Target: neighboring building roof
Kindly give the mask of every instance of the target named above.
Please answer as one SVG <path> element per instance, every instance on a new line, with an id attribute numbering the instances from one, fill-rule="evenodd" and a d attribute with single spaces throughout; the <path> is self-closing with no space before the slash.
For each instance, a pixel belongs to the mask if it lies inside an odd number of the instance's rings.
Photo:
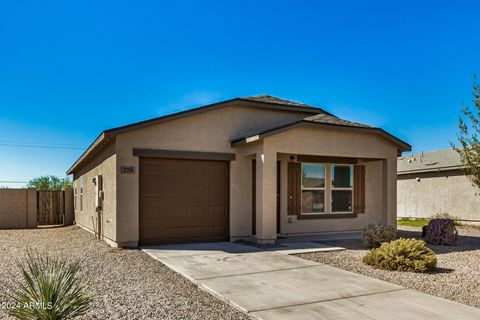
<path id="1" fill-rule="evenodd" d="M 287 123 L 283 125 L 272 128 L 265 128 L 260 132 L 254 134 L 258 135 L 271 134 L 279 130 L 296 125 L 303 124 L 312 124 L 332 126 L 340 126 L 346 128 L 360 128 L 374 132 L 379 133 L 397 144 L 403 152 L 411 149 L 410 145 L 381 129 L 358 123 L 348 121 L 337 117 L 323 109 L 305 104 L 278 98 L 268 95 L 263 94 L 261 95 L 251 96 L 231 99 L 167 115 L 127 125 L 109 129 L 102 132 L 66 173 L 71 174 L 82 165 L 83 162 L 91 158 L 117 135 L 121 133 L 142 128 L 187 116 L 207 111 L 232 105 L 253 107 L 296 112 L 310 113 L 313 115 L 298 121 Z M 249 136 L 232 139 L 232 146 L 246 142 Z"/>
<path id="2" fill-rule="evenodd" d="M 416 153 L 398 158 L 397 165 L 397 172 L 399 175 L 404 174 L 427 172 L 435 172 L 459 169 L 463 167 L 459 154 L 453 149 L 441 150 Z"/>

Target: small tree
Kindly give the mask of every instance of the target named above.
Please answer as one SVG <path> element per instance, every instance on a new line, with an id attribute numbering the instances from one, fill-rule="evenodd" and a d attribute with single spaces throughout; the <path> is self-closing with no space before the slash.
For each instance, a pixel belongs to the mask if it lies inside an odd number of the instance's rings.
<path id="1" fill-rule="evenodd" d="M 54 191 L 63 190 L 68 187 L 72 186 L 71 180 L 67 177 L 63 179 L 57 177 L 52 175 L 47 176 L 42 176 L 34 178 L 28 182 L 27 187 L 32 188 L 43 191 Z"/>
<path id="2" fill-rule="evenodd" d="M 452 146 L 458 153 L 464 166 L 464 172 L 474 185 L 480 188 L 480 143 L 479 139 L 480 129 L 480 86 L 476 80 L 476 76 L 474 76 L 473 82 L 473 108 L 467 105 L 463 108 L 459 117 L 459 133 L 456 135 L 460 146 L 458 147 L 452 143 Z"/>

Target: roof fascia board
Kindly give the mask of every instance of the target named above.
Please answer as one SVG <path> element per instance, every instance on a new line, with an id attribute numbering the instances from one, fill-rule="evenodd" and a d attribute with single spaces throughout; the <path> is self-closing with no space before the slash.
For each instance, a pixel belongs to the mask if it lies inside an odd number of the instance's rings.
<path id="1" fill-rule="evenodd" d="M 107 137 L 111 137 L 127 131 L 138 129 L 157 124 L 200 113 L 232 105 L 236 105 L 250 107 L 255 107 L 274 110 L 278 110 L 294 112 L 303 112 L 315 114 L 322 113 L 323 109 L 315 109 L 315 108 L 291 106 L 265 102 L 260 102 L 238 98 L 228 100 L 204 106 L 179 112 L 131 124 L 128 125 L 110 129 L 105 131 Z"/>
<path id="2" fill-rule="evenodd" d="M 78 166 L 87 156 L 93 149 L 97 146 L 106 138 L 107 138 L 105 132 L 102 132 L 93 142 L 82 154 L 69 169 L 68 169 L 66 174 L 69 175 L 73 173 L 73 172 Z"/>
<path id="3" fill-rule="evenodd" d="M 255 107 L 274 110 L 278 110 L 294 112 L 303 112 L 315 114 L 322 113 L 322 112 L 329 113 L 322 109 L 313 107 L 290 106 L 275 103 L 256 101 L 240 98 L 235 98 L 233 99 L 227 100 L 171 114 L 127 125 L 109 129 L 102 132 L 97 138 L 86 150 L 74 164 L 68 169 L 67 174 L 72 174 L 78 166 L 85 158 L 99 143 L 105 139 L 114 137 L 119 134 L 133 130 L 139 129 L 153 125 L 158 124 L 188 116 L 232 105 L 237 105 L 251 107 Z"/>

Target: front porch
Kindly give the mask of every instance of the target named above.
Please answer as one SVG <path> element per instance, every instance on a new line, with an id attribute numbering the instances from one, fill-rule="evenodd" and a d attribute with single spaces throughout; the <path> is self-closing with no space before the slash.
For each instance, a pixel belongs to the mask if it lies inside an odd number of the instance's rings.
<path id="1" fill-rule="evenodd" d="M 396 226 L 396 158 L 397 150 L 375 135 L 363 135 L 356 134 L 352 137 L 350 132 L 343 132 L 339 135 L 325 130 L 309 128 L 298 128 L 236 147 L 244 161 L 248 162 L 251 174 L 251 234 L 258 243 L 270 244 L 275 242 L 279 236 L 297 236 L 327 233 L 352 233 L 360 231 L 368 223 L 383 223 Z M 359 136 L 362 137 L 357 143 L 353 140 Z"/>

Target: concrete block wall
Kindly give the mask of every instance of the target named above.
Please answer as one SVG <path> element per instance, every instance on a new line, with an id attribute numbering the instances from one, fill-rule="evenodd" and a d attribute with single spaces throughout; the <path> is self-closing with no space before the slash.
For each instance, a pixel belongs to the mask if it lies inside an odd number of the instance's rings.
<path id="1" fill-rule="evenodd" d="M 0 229 L 12 229 L 37 228 L 37 194 L 35 189 L 0 189 Z"/>
<path id="2" fill-rule="evenodd" d="M 37 228 L 37 201 L 38 203 L 37 192 L 35 189 L 0 189 L 0 229 L 14 229 Z M 74 221 L 73 189 L 68 187 L 65 191 L 65 210 L 64 225 L 72 225 Z"/>

